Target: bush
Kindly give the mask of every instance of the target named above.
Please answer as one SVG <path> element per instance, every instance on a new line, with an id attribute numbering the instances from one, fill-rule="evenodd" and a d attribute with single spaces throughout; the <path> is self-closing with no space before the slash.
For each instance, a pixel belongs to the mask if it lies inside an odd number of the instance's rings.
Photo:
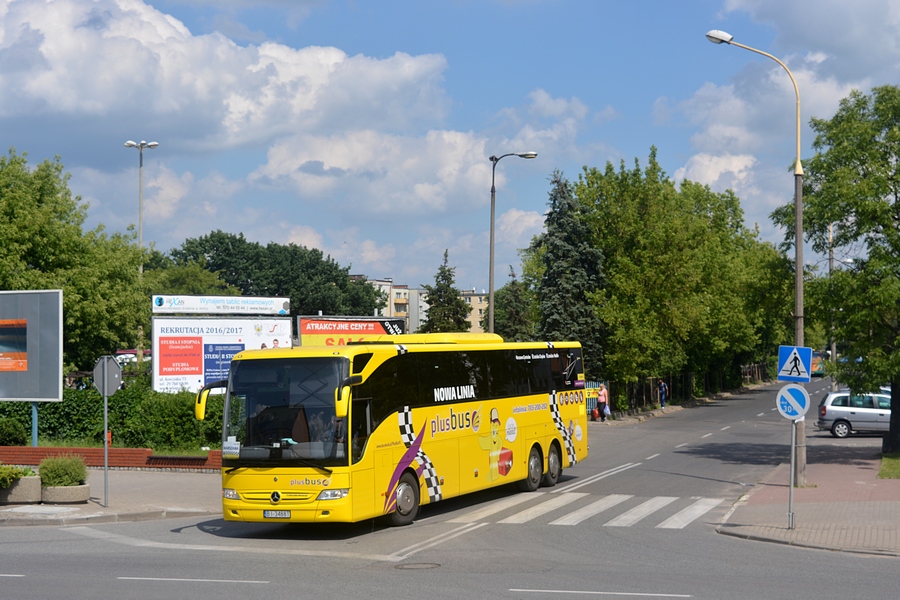
<path id="1" fill-rule="evenodd" d="M 9 487 L 17 480 L 26 476 L 31 476 L 35 474 L 30 467 L 18 467 L 0 464 L 0 489 L 4 489 Z"/>
<path id="2" fill-rule="evenodd" d="M 41 486 L 46 487 L 69 486 L 84 485 L 88 476 L 88 471 L 82 456 L 57 456 L 43 459 L 38 468 L 38 472 L 41 478 Z"/>
<path id="3" fill-rule="evenodd" d="M 18 420 L 11 418 L 0 418 L 0 446 L 24 446 L 27 442 L 27 436 L 25 428 Z"/>

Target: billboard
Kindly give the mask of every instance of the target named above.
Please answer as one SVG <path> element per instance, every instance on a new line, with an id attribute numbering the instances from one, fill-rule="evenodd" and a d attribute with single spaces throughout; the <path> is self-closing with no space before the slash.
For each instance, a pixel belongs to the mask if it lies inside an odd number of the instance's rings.
<path id="1" fill-rule="evenodd" d="M 152 295 L 152 314 L 245 314 L 268 315 L 288 315 L 290 311 L 290 299 L 279 297 L 225 296 L 156 295 Z"/>
<path id="2" fill-rule="evenodd" d="M 62 322 L 62 290 L 41 290 L 37 291 L 0 291 L 0 400 L 33 401 L 62 401 Z"/>
<path id="3" fill-rule="evenodd" d="M 304 346 L 319 345 L 345 345 L 349 342 L 357 342 L 376 335 L 397 335 L 405 333 L 405 318 L 374 317 L 312 316 L 298 316 L 297 320 L 300 345 Z"/>
<path id="4" fill-rule="evenodd" d="M 174 317 L 154 317 L 152 321 L 153 353 L 153 389 L 159 392 L 198 391 L 204 384 L 226 378 L 232 357 L 239 352 L 248 349 L 291 347 L 291 318 L 209 317 L 178 318 Z"/>

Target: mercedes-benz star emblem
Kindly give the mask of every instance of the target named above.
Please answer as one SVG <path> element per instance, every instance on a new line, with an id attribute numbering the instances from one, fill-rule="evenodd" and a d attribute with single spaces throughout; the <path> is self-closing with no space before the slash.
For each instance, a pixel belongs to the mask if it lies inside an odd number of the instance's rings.
<path id="1" fill-rule="evenodd" d="M 272 503 L 275 504 L 279 503 L 281 496 L 279 492 L 277 491 L 273 491 L 270 497 Z"/>

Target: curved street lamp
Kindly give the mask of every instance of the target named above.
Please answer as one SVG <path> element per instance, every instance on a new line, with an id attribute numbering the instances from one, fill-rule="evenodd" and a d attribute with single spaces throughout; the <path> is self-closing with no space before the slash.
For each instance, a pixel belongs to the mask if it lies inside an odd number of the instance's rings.
<path id="1" fill-rule="evenodd" d="M 139 165 L 139 249 L 140 253 L 139 276 L 142 279 L 143 267 L 142 222 L 142 184 L 143 150 L 146 148 L 153 149 L 158 146 L 158 142 L 151 142 L 141 141 L 137 143 L 131 140 L 127 140 L 124 145 L 129 148 L 137 148 L 140 154 Z M 142 346 L 143 334 L 143 327 L 139 324 L 138 335 L 138 344 L 136 356 L 137 363 L 139 368 L 143 366 L 143 350 Z"/>
<path id="2" fill-rule="evenodd" d="M 532 159 L 537 157 L 537 152 L 516 152 L 504 154 L 498 157 L 492 155 L 489 159 L 492 163 L 491 207 L 490 216 L 490 227 L 489 274 L 488 333 L 494 333 L 494 251 L 495 243 L 494 239 L 495 209 L 495 172 L 497 163 L 503 158 L 514 155 L 526 159 Z"/>
<path id="3" fill-rule="evenodd" d="M 786 71 L 792 82 L 796 97 L 796 158 L 794 172 L 795 242 L 795 345 L 801 348 L 804 344 L 803 254 L 802 191 L 803 171 L 801 161 L 801 144 L 800 140 L 801 124 L 800 94 L 796 81 L 787 66 L 780 60 L 769 53 L 735 42 L 732 35 L 720 30 L 712 30 L 706 33 L 706 37 L 711 43 L 733 45 L 767 57 L 775 61 Z M 791 501 L 794 484 L 801 487 L 805 485 L 806 464 L 805 423 L 801 421 L 793 421 L 794 431 L 798 437 L 797 452 L 797 462 L 792 468 Z M 789 511 L 789 529 L 793 529 L 793 513 Z"/>

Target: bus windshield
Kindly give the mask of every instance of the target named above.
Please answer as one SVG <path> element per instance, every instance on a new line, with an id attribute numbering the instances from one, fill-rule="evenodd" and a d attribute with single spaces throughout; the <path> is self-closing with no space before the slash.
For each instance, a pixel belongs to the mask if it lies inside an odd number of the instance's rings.
<path id="1" fill-rule="evenodd" d="M 223 467 L 304 465 L 325 467 L 348 465 L 346 430 L 344 420 L 335 417 L 335 391 L 349 372 L 349 362 L 346 358 L 291 358 L 233 361 L 224 411 L 223 448 Z"/>

